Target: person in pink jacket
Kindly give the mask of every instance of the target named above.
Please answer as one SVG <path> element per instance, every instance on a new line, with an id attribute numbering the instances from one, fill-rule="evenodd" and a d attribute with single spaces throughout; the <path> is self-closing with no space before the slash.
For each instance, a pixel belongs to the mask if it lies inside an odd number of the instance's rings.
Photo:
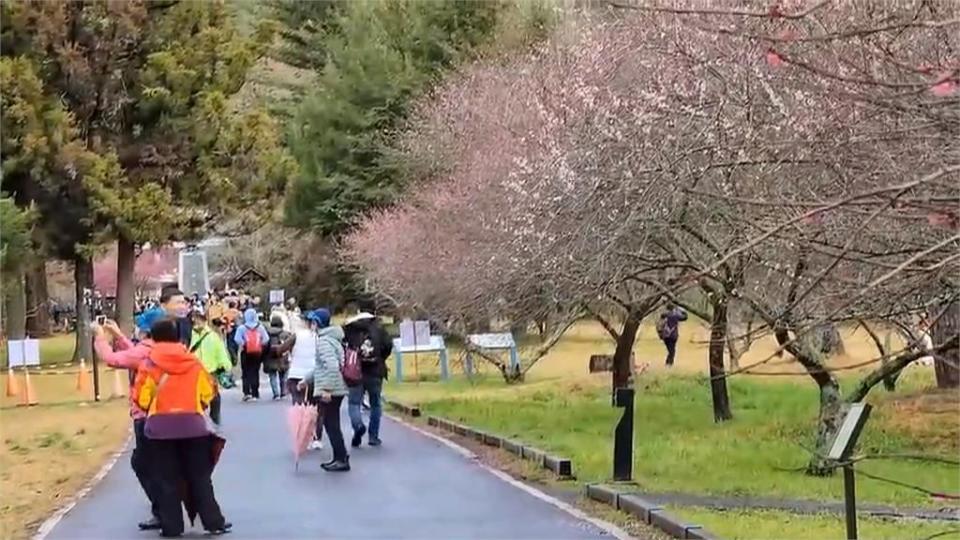
<path id="1" fill-rule="evenodd" d="M 164 317 L 164 311 L 158 307 L 145 312 L 138 317 L 136 323 L 138 331 L 143 338 L 138 343 L 134 343 L 124 335 L 115 322 L 107 321 L 103 326 L 97 325 L 93 326 L 95 336 L 94 347 L 99 358 L 111 367 L 129 370 L 131 383 L 140 365 L 147 362 L 153 343 L 149 336 L 150 328 L 154 322 Z M 135 443 L 131 456 L 131 465 L 143 490 L 150 502 L 152 517 L 137 524 L 141 530 L 160 529 L 158 514 L 159 510 L 155 493 L 158 484 L 152 477 L 145 447 L 146 439 L 144 432 L 146 412 L 141 409 L 130 393 L 130 415 L 133 420 Z M 113 338 L 112 348 L 109 337 Z"/>

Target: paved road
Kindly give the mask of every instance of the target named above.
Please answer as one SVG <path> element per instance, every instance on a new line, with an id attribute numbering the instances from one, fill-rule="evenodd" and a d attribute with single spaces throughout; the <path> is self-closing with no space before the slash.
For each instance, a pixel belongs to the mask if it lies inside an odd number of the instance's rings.
<path id="1" fill-rule="evenodd" d="M 344 474 L 325 473 L 319 465 L 329 459 L 329 448 L 309 454 L 295 473 L 285 423 L 285 402 L 242 403 L 234 389 L 224 395 L 224 431 L 229 441 L 214 476 L 216 494 L 225 514 L 235 527 L 227 539 L 361 538 L 378 539 L 574 539 L 612 537 L 594 525 L 582 521 L 504 481 L 440 443 L 386 418 L 380 434 L 385 443 L 381 448 L 363 447 L 351 450 L 352 471 Z M 47 539 L 131 539 L 156 537 L 156 532 L 136 532 L 135 523 L 147 514 L 147 505 L 130 468 L 127 453 L 93 491 L 69 512 L 51 532 Z M 200 537 L 204 534 L 198 520 L 194 528 L 187 531 L 186 537 Z M 261 388 L 261 396 L 269 395 L 269 389 Z"/>

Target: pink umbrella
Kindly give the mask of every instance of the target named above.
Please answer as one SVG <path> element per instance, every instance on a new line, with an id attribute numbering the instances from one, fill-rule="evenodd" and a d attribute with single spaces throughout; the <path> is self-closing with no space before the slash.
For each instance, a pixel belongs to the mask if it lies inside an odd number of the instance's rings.
<path id="1" fill-rule="evenodd" d="M 293 451 L 295 459 L 295 466 L 298 471 L 300 458 L 307 449 L 315 433 L 318 414 L 316 407 L 306 403 L 306 389 L 304 392 L 304 404 L 293 404 L 287 411 L 287 418 L 293 444 Z"/>

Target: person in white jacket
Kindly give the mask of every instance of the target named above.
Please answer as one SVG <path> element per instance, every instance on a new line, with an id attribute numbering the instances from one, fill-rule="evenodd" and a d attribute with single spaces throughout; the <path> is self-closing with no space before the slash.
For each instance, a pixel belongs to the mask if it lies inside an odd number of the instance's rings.
<path id="1" fill-rule="evenodd" d="M 291 354 L 290 365 L 287 375 L 287 390 L 292 399 L 293 404 L 306 404 L 316 405 L 316 401 L 313 395 L 312 380 L 309 380 L 316 364 L 317 335 L 298 317 L 291 321 L 296 338 Z M 321 449 L 322 419 L 318 418 L 314 442 L 310 444 L 310 449 Z M 297 385 L 305 378 L 309 379 L 306 392 L 297 389 Z M 329 319 L 329 310 L 319 310 L 326 312 Z"/>

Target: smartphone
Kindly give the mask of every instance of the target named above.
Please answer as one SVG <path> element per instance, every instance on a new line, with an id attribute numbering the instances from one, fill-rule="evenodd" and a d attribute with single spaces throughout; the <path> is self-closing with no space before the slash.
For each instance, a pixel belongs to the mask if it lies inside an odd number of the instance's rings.
<path id="1" fill-rule="evenodd" d="M 103 326 L 105 323 L 106 319 L 105 315 L 98 315 L 95 320 L 97 325 Z"/>

